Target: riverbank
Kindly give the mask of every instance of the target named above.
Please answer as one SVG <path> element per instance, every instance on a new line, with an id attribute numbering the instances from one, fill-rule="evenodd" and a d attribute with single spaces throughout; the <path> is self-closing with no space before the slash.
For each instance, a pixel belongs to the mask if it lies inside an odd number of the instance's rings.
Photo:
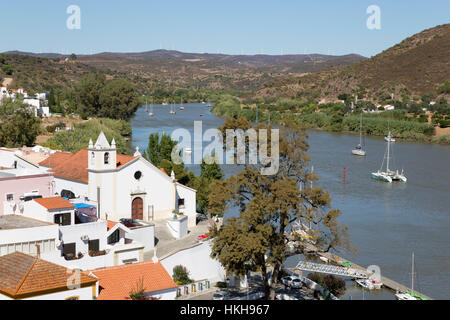
<path id="1" fill-rule="evenodd" d="M 296 113 L 282 113 L 278 111 L 263 112 L 259 111 L 256 117 L 256 111 L 242 108 L 239 112 L 232 108 L 230 112 L 224 111 L 220 105 L 217 107 L 212 107 L 211 112 L 215 115 L 222 118 L 231 117 L 243 117 L 250 121 L 255 122 L 257 117 L 259 122 L 270 123 L 274 125 L 282 125 L 289 120 L 304 126 L 308 130 L 322 131 L 330 133 L 347 134 L 359 134 L 359 117 L 354 115 L 344 116 L 333 124 L 333 116 L 318 112 L 306 114 Z M 370 116 L 363 116 L 363 135 L 368 137 L 381 138 L 385 138 L 389 129 L 397 141 L 408 142 L 414 142 L 430 144 L 437 144 L 450 146 L 450 135 L 445 129 L 437 128 L 430 124 L 413 121 L 399 120 L 394 119 Z"/>

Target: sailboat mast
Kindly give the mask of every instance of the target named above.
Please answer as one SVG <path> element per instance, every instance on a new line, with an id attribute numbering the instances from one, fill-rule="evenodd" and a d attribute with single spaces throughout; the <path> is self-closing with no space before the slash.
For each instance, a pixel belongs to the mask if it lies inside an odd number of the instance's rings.
<path id="1" fill-rule="evenodd" d="M 387 162 L 386 169 L 386 173 L 389 173 L 389 166 L 390 150 L 390 133 L 389 131 L 388 140 L 387 155 Z"/>
<path id="2" fill-rule="evenodd" d="M 360 146 L 362 146 L 362 114 L 361 112 L 360 123 Z"/>
<path id="3" fill-rule="evenodd" d="M 412 294 L 414 294 L 414 251 L 412 254 L 412 273 L 411 286 Z"/>

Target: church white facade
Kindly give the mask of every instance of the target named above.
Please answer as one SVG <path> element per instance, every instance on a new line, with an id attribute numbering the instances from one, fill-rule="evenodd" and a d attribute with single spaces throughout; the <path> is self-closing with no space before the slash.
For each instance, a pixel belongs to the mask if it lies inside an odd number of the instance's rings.
<path id="1" fill-rule="evenodd" d="M 55 173 L 55 192 L 59 194 L 64 190 L 72 191 L 76 197 L 86 198 L 97 203 L 97 209 L 101 219 L 118 221 L 122 218 L 147 221 L 168 219 L 172 217 L 174 211 L 181 213 L 188 217 L 188 226 L 195 226 L 197 214 L 196 209 L 196 190 L 183 185 L 177 182 L 173 173 L 169 176 L 164 172 L 142 157 L 137 148 L 133 157 L 122 155 L 118 155 L 114 139 L 109 143 L 102 131 L 94 145 L 91 140 L 88 149 L 80 151 L 72 157 L 65 157 L 64 161 L 57 166 L 49 169 Z M 83 154 L 89 159 L 84 159 L 79 160 Z M 72 165 L 74 170 L 69 171 Z M 81 176 L 78 178 L 74 172 Z M 84 165 L 84 168 L 76 168 Z"/>

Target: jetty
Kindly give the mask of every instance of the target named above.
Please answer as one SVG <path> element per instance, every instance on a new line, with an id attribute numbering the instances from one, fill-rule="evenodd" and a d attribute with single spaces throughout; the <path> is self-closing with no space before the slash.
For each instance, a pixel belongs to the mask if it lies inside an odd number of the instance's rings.
<path id="1" fill-rule="evenodd" d="M 288 269 L 297 273 L 301 271 L 317 272 L 322 273 L 338 275 L 355 279 L 359 278 L 362 279 L 367 278 L 373 273 L 369 273 L 366 268 L 334 254 L 327 252 L 322 252 L 311 242 L 306 242 L 305 250 L 316 255 L 326 263 L 321 264 L 304 261 L 300 261 L 295 268 L 288 268 Z M 396 292 L 411 292 L 412 289 L 393 280 L 381 275 L 381 281 L 385 287 Z M 413 292 L 426 300 L 433 300 L 433 299 L 415 290 Z M 295 241 L 292 235 L 290 241 Z"/>

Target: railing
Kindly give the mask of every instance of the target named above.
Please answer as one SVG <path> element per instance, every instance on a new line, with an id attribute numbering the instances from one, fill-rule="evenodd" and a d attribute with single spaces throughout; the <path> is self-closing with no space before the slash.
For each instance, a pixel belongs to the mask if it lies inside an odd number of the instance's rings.
<path id="1" fill-rule="evenodd" d="M 301 261 L 297 264 L 296 269 L 304 271 L 316 272 L 336 275 L 343 276 L 366 279 L 368 277 L 367 273 L 363 271 L 350 268 L 339 267 L 331 265 L 320 264 L 303 261 Z"/>
<path id="2" fill-rule="evenodd" d="M 200 280 L 193 283 L 180 286 L 177 289 L 177 299 L 185 299 L 193 297 L 199 295 L 203 294 L 206 292 L 213 290 L 210 280 Z"/>

